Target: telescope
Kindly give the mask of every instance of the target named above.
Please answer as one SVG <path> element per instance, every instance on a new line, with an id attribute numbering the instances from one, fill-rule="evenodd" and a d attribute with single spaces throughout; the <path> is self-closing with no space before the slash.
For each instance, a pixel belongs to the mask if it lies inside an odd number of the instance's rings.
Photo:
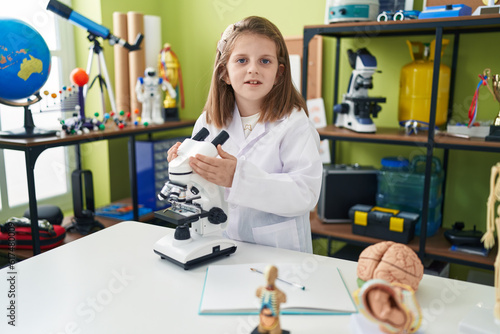
<path id="1" fill-rule="evenodd" d="M 131 46 L 127 41 L 112 34 L 109 29 L 85 17 L 66 5 L 56 0 L 50 0 L 47 6 L 47 9 L 66 19 L 70 22 L 85 29 L 93 36 L 109 40 L 110 45 L 118 44 L 121 46 L 126 48 L 131 51 L 140 50 L 140 45 L 144 36 L 140 33 L 137 35 L 135 43 Z"/>

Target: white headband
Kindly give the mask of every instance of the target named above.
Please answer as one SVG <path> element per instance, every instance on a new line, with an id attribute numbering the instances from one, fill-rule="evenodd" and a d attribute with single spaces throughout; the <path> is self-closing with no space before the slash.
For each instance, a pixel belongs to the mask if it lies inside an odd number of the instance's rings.
<path id="1" fill-rule="evenodd" d="M 227 43 L 227 41 L 234 31 L 238 26 L 240 22 L 238 22 L 234 24 L 230 24 L 224 31 L 221 36 L 221 38 L 218 42 L 217 46 L 217 50 L 222 54 L 224 50 Z"/>

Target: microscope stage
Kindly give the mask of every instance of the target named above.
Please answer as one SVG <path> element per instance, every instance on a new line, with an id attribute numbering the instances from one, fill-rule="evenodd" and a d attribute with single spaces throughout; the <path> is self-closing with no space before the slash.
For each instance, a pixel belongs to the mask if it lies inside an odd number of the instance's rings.
<path id="1" fill-rule="evenodd" d="M 168 209 L 155 211 L 154 214 L 155 218 L 177 225 L 183 225 L 187 223 L 191 223 L 196 221 L 207 216 L 209 212 L 201 210 L 201 213 L 194 213 L 186 210 L 180 211 L 174 211 L 169 208 Z"/>

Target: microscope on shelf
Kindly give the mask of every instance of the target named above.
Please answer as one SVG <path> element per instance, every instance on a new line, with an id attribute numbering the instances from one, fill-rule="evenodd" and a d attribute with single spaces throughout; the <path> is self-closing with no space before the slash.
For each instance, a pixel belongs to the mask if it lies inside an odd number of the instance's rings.
<path id="1" fill-rule="evenodd" d="M 154 212 L 155 218 L 177 225 L 174 233 L 165 236 L 154 244 L 153 249 L 162 259 L 166 259 L 187 269 L 200 263 L 224 255 L 229 255 L 235 252 L 237 247 L 233 241 L 223 237 L 220 232 L 227 226 L 227 204 L 224 200 L 223 189 L 196 174 L 189 165 L 189 157 L 199 154 L 214 157 L 218 156 L 217 146 L 224 143 L 229 137 L 227 131 L 222 131 L 210 142 L 204 141 L 210 133 L 206 128 L 202 128 L 192 139 L 186 139 L 179 147 L 177 152 L 178 156 L 169 163 L 169 179 L 158 195 L 159 200 L 167 200 L 171 205 L 168 209 Z"/>
<path id="2" fill-rule="evenodd" d="M 377 103 L 385 103 L 387 98 L 381 97 L 368 97 L 368 89 L 373 88 L 372 78 L 377 69 L 377 63 L 376 59 L 365 47 L 354 52 L 350 48 L 348 51 L 348 58 L 353 71 L 350 78 L 347 94 L 343 94 L 343 102 L 334 106 L 333 110 L 337 117 L 335 124 L 338 127 L 343 127 L 356 132 L 365 133 L 376 133 L 376 127 L 370 116 L 372 115 L 376 118 L 381 108 Z"/>

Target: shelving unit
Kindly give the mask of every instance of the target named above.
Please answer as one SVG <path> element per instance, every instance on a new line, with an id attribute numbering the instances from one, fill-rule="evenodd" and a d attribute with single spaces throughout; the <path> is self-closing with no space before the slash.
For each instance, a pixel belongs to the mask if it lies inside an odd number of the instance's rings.
<path id="1" fill-rule="evenodd" d="M 426 239 L 428 208 L 429 200 L 433 150 L 439 148 L 444 150 L 443 169 L 448 170 L 448 150 L 468 150 L 490 152 L 500 152 L 500 142 L 488 142 L 449 137 L 434 132 L 435 124 L 439 71 L 441 59 L 442 41 L 444 34 L 453 35 L 454 41 L 452 55 L 451 74 L 450 101 L 453 101 L 454 82 L 457 64 L 460 35 L 473 33 L 494 32 L 500 31 L 500 14 L 472 16 L 454 18 L 415 20 L 383 22 L 355 22 L 308 26 L 304 27 L 303 48 L 302 81 L 302 95 L 307 97 L 307 71 L 309 42 L 316 35 L 332 37 L 336 38 L 336 43 L 334 73 L 334 104 L 338 104 L 338 96 L 340 61 L 340 46 L 343 38 L 361 37 L 379 38 L 394 36 L 434 35 L 436 39 L 434 61 L 434 72 L 431 93 L 431 106 L 429 124 L 429 131 L 415 135 L 406 135 L 404 131 L 396 128 L 377 128 L 377 134 L 363 134 L 329 125 L 318 130 L 321 138 L 333 141 L 333 151 L 335 147 L 335 140 L 344 141 L 413 146 L 419 146 L 426 150 L 426 158 L 422 214 L 421 237 L 414 240 L 410 246 L 417 252 L 421 259 L 428 258 L 474 266 L 492 270 L 496 250 L 492 251 L 488 257 L 458 254 L 448 250 L 449 246 L 442 235 L 442 229 L 437 235 Z M 311 222 L 313 234 L 325 235 L 331 238 L 355 244 L 361 244 L 365 245 L 381 241 L 373 238 L 364 238 L 361 242 L 358 236 L 346 231 L 345 227 L 334 224 L 322 224 L 317 217 L 312 217 Z M 333 160 L 336 152 L 332 152 Z"/>
<path id="2" fill-rule="evenodd" d="M 139 220 L 138 211 L 137 183 L 136 170 L 136 158 L 135 143 L 137 135 L 150 135 L 154 133 L 183 128 L 189 128 L 193 126 L 195 122 L 194 120 L 182 120 L 146 126 L 142 125 L 126 127 L 122 129 L 115 127 L 106 128 L 104 131 L 91 131 L 90 133 L 78 135 L 68 135 L 64 133 L 59 136 L 38 137 L 30 138 L 6 138 L 0 137 L 0 149 L 8 149 L 25 152 L 25 165 L 27 177 L 29 205 L 33 239 L 33 256 L 40 253 L 39 231 L 37 222 L 38 220 L 38 213 L 35 186 L 34 169 L 36 161 L 40 154 L 47 149 L 55 147 L 76 145 L 78 149 L 80 144 L 90 143 L 97 141 L 128 137 L 129 141 L 128 151 L 129 171 L 134 220 Z M 77 159 L 79 164 L 80 157 L 77 152 Z"/>
<path id="3" fill-rule="evenodd" d="M 0 249 L 0 257 L 8 258 L 10 254 L 16 257 L 18 262 L 31 257 L 34 255 L 32 250 L 15 249 L 12 253 L 10 249 Z M 173 228 L 175 226 L 167 222 L 159 222 L 155 219 L 153 211 L 147 214 L 139 216 L 138 219 L 134 219 L 134 221 Z M 96 215 L 94 218 L 106 228 L 107 228 L 124 221 L 122 219 L 107 217 Z M 75 231 L 66 231 L 66 235 L 62 245 L 66 244 L 87 236 Z M 61 225 L 66 228 L 71 224 L 74 217 L 68 216 L 63 218 L 63 220 Z M 132 198 L 126 198 L 114 203 L 128 204 L 132 204 Z M 46 250 L 41 250 L 42 254 Z"/>

